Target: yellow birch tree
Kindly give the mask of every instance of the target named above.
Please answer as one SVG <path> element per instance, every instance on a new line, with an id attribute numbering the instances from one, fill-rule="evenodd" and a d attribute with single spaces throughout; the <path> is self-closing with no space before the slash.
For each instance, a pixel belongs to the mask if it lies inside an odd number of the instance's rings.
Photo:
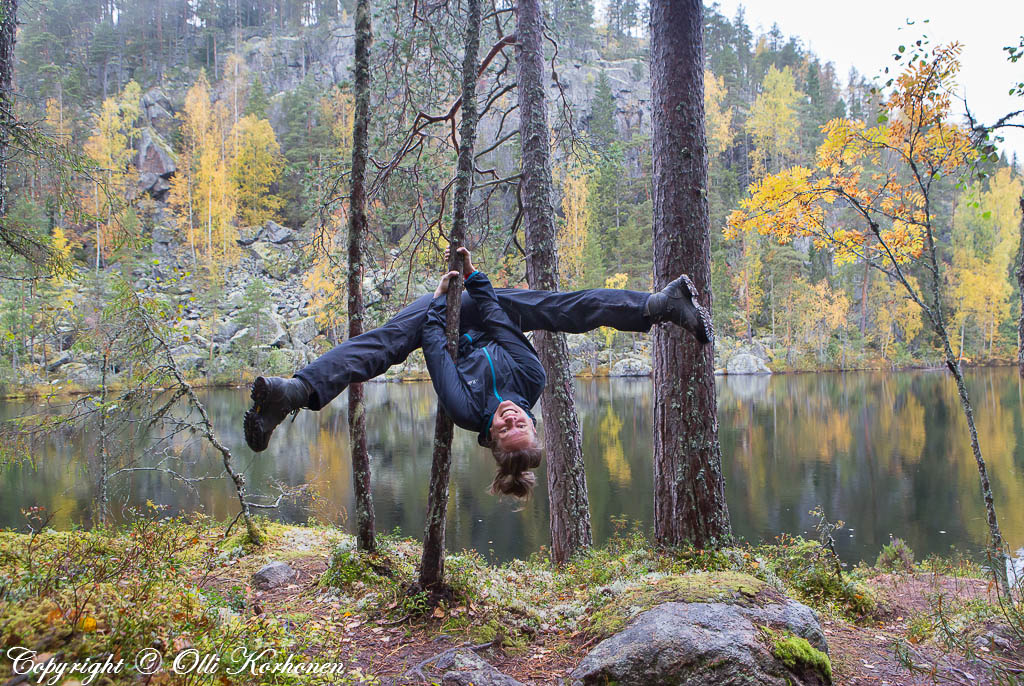
<path id="1" fill-rule="evenodd" d="M 237 200 L 239 219 L 245 225 L 258 225 L 274 218 L 284 203 L 280 197 L 270 192 L 271 186 L 277 181 L 283 166 L 280 148 L 269 122 L 265 119 L 258 119 L 252 114 L 240 119 L 236 129 L 237 148 L 231 166 L 230 173 Z"/>
<path id="2" fill-rule="evenodd" d="M 756 147 L 753 157 L 753 166 L 755 177 L 778 170 L 791 161 L 798 141 L 799 122 L 797 115 L 797 105 L 804 96 L 796 87 L 794 77 L 789 67 L 779 70 L 773 64 L 765 76 L 760 93 L 753 104 L 745 128 L 753 137 Z"/>
<path id="3" fill-rule="evenodd" d="M 584 254 L 591 214 L 589 204 L 589 178 L 584 170 L 573 168 L 566 171 L 562 186 L 563 196 L 562 203 L 563 217 L 558 234 L 558 245 L 560 268 L 560 279 L 564 288 L 572 288 L 578 286 L 583 278 L 585 269 Z"/>

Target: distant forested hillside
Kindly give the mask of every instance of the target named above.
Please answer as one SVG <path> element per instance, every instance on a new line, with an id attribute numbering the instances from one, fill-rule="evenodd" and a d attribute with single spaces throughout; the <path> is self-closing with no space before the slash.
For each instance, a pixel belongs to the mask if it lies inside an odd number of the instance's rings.
<path id="1" fill-rule="evenodd" d="M 68 175 L 28 154 L 14 159 L 9 170 L 10 223 L 41 238 L 71 267 L 40 279 L 0 281 L 0 373 L 9 382 L 95 382 L 99 345 L 89 334 L 118 279 L 164 300 L 180 354 L 194 373 L 227 380 L 250 368 L 292 369 L 344 337 L 347 175 L 352 143 L 353 2 L 304 0 L 41 0 L 20 6 L 14 83 L 17 113 L 82 163 Z M 785 244 L 753 232 L 725 238 L 726 219 L 758 180 L 792 166 L 813 166 L 826 123 L 838 116 L 874 122 L 884 93 L 859 73 L 836 74 L 827 54 L 817 56 L 776 28 L 756 36 L 741 14 L 726 18 L 712 5 L 705 14 L 705 98 L 710 166 L 714 310 L 722 364 L 736 351 L 754 352 L 774 368 L 878 367 L 932 361 L 939 357 L 919 314 L 888 279 L 856 260 L 836 260 L 828 248 L 804 239 Z M 646 290 L 651 285 L 651 125 L 646 6 L 633 0 L 611 0 L 598 16 L 590 0 L 557 0 L 545 4 L 562 287 L 614 285 Z M 377 323 L 435 280 L 452 208 L 462 16 L 458 4 L 397 0 L 374 4 L 374 42 L 371 57 L 370 238 L 364 281 L 371 316 Z M 1022 180 L 1015 160 L 984 161 L 985 178 L 967 185 L 941 180 L 934 209 L 949 249 L 942 250 L 952 319 L 962 355 L 977 360 L 1012 358 L 1017 344 L 1018 291 L 1011 272 L 1019 238 Z M 479 262 L 500 285 L 524 285 L 512 13 L 508 4 L 492 1 L 485 11 L 480 89 L 483 108 L 469 241 Z M 642 340 L 602 334 L 581 341 L 580 370 L 611 369 L 618 358 L 646 355 Z M 4 268 L 19 279 L 33 275 L 32 261 L 21 255 Z"/>

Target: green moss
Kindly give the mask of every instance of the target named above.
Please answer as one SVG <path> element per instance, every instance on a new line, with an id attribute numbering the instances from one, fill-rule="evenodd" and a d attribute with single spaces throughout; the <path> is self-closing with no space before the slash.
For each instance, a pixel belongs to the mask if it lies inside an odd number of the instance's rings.
<path id="1" fill-rule="evenodd" d="M 592 615 L 588 632 L 601 636 L 607 636 L 619 630 L 635 615 L 661 604 L 669 602 L 719 602 L 750 603 L 765 588 L 765 583 L 749 575 L 731 571 L 726 572 L 702 573 L 662 577 L 646 582 L 642 581 L 629 587 L 608 600 L 604 606 Z"/>
<path id="2" fill-rule="evenodd" d="M 774 636 L 772 640 L 772 654 L 793 671 L 813 670 L 824 676 L 828 683 L 832 683 L 832 667 L 828 655 L 816 649 L 804 638 L 792 635 L 786 635 L 782 637 Z"/>

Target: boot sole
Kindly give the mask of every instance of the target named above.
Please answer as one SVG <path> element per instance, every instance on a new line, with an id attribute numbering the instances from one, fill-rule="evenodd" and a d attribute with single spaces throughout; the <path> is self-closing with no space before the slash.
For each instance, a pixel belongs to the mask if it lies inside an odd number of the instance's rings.
<path id="1" fill-rule="evenodd" d="M 247 445 L 255 452 L 261 452 L 267 448 L 272 430 L 268 433 L 264 429 L 263 420 L 258 410 L 266 400 L 269 392 L 269 385 L 263 376 L 256 378 L 253 383 L 250 395 L 253 405 L 245 414 L 243 420 L 244 435 Z"/>
<path id="2" fill-rule="evenodd" d="M 691 304 L 696 312 L 697 323 L 691 323 L 692 327 L 691 332 L 694 334 L 698 341 L 705 345 L 713 341 L 714 337 L 714 333 L 712 320 L 706 309 L 700 305 L 697 299 L 698 293 L 692 281 L 689 276 L 684 274 L 681 278 L 689 293 Z"/>

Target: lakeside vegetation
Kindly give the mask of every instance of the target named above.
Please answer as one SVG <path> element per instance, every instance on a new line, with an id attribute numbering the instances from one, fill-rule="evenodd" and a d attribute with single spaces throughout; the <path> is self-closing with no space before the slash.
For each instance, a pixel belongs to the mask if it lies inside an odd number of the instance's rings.
<path id="1" fill-rule="evenodd" d="M 210 672 L 229 684 L 239 649 L 263 648 L 348 663 L 323 683 L 428 680 L 423 670 L 454 644 L 484 652 L 524 679 L 554 680 L 595 655 L 594 643 L 627 633 L 638 613 L 678 601 L 701 608 L 791 609 L 809 619 L 764 620 L 747 648 L 788 684 L 790 672 L 819 683 L 876 669 L 866 631 L 883 630 L 885 677 L 903 670 L 1012 683 L 1024 669 L 1022 583 L 995 511 L 1002 484 L 988 470 L 1016 459 L 998 419 L 971 398 L 962 367 L 1018 357 L 1024 375 L 1024 185 L 1018 160 L 998 153 L 999 126 L 1016 126 L 1023 109 L 987 126 L 956 110 L 960 44 L 932 45 L 926 37 L 895 48 L 892 79 L 840 78 L 828 61 L 774 27 L 763 36 L 695 0 L 609 0 L 598 17 L 589 1 L 471 0 L 439 4 L 295 0 L 41 1 L 28 6 L 0 0 L 0 345 L 0 384 L 51 397 L 86 391 L 60 409 L 41 403 L 0 426 L 0 468 L 8 469 L 42 440 L 65 434 L 95 436 L 93 529 L 55 532 L 41 506 L 25 508 L 27 532 L 0 531 L 0 642 L 37 651 L 40 662 L 155 649 L 232 656 Z M 437 405 L 423 543 L 375 532 L 365 396 L 358 382 L 347 388 L 356 541 L 329 526 L 285 527 L 255 514 L 312 492 L 305 483 L 262 494 L 250 485 L 194 388 L 293 372 L 340 342 L 382 322 L 435 280 L 447 244 L 450 270 L 463 266 L 454 248 L 467 244 L 497 286 L 659 288 L 686 271 L 715 316 L 718 348 L 697 346 L 674 327 L 656 327 L 650 339 L 606 331 L 535 339 L 550 384 L 542 399 L 551 545 L 525 560 L 490 566 L 476 553 L 448 554 L 445 542 L 453 439 L 451 418 Z M 952 380 L 942 422 L 956 430 L 956 466 L 979 480 L 987 545 L 983 564 L 933 558 L 917 564 L 907 544 L 893 538 L 873 567 L 843 568 L 826 511 L 814 509 L 819 539 L 748 545 L 733 538 L 717 412 L 715 355 L 728 372 L 942 365 Z M 595 547 L 572 374 L 610 374 L 652 372 L 653 540 L 623 529 L 604 547 Z M 154 472 L 194 494 L 206 477 L 229 485 L 239 513 L 230 523 L 167 518 L 153 501 L 114 528 L 112 482 Z M 923 411 L 908 404 L 874 423 L 913 444 L 924 442 Z M 449 347 L 455 349 L 460 278 L 450 288 Z M 188 470 L 212 454 L 221 473 L 194 478 Z M 817 440 L 829 451 L 844 431 L 832 422 Z M 1024 57 L 1024 38 L 1006 49 L 1010 62 Z M 392 378 L 421 371 L 416 358 Z M 280 579 L 260 578 L 272 559 Z M 260 683 L 293 680 L 260 672 Z M 825 625 L 789 596 L 820 611 Z"/>
<path id="2" fill-rule="evenodd" d="M 948 659 L 949 650 L 1006 626 L 1008 609 L 984 591 L 984 570 L 962 558 L 914 560 L 911 550 L 896 540 L 875 563 L 839 572 L 827 546 L 797 537 L 757 546 L 735 543 L 716 550 L 659 550 L 621 521 L 619 533 L 606 547 L 586 551 L 564 566 L 553 565 L 544 552 L 495 567 L 470 550 L 447 556 L 452 595 L 437 607 L 406 591 L 415 576 L 419 543 L 399 536 L 381 536 L 376 554 L 356 551 L 353 537 L 320 525 L 288 526 L 261 521 L 268 540 L 256 546 L 242 532 L 224 537 L 225 525 L 198 518 L 168 519 L 154 506 L 123 530 L 0 532 L 0 573 L 10 601 L 2 606 L 0 644 L 28 646 L 70 662 L 105 655 L 129 656 L 146 647 L 156 647 L 168 658 L 187 649 L 217 653 L 223 660 L 209 678 L 242 683 L 291 683 L 278 674 L 237 675 L 245 660 L 237 646 L 249 653 L 270 649 L 318 663 L 343 662 L 347 670 L 323 683 L 375 683 L 409 673 L 421 661 L 463 644 L 489 648 L 489 656 L 515 676 L 565 667 L 595 641 L 610 635 L 640 611 L 668 601 L 706 601 L 755 604 L 774 593 L 788 593 L 819 611 L 833 646 L 828 664 L 839 684 L 866 671 L 855 651 L 859 640 L 867 650 L 884 635 L 882 650 L 889 653 L 882 673 L 899 668 L 892 647 L 901 645 L 916 661 Z M 261 591 L 251 576 L 269 560 L 288 563 L 297 575 L 288 583 Z M 799 643 L 780 636 L 780 653 L 807 652 Z M 45 523 L 45 513 L 33 512 L 28 523 L 36 528 Z M 130 669 L 106 683 L 133 683 Z M 997 655 L 975 650 L 995 670 Z M 304 676 L 301 683 L 319 683 L 314 676 Z"/>

